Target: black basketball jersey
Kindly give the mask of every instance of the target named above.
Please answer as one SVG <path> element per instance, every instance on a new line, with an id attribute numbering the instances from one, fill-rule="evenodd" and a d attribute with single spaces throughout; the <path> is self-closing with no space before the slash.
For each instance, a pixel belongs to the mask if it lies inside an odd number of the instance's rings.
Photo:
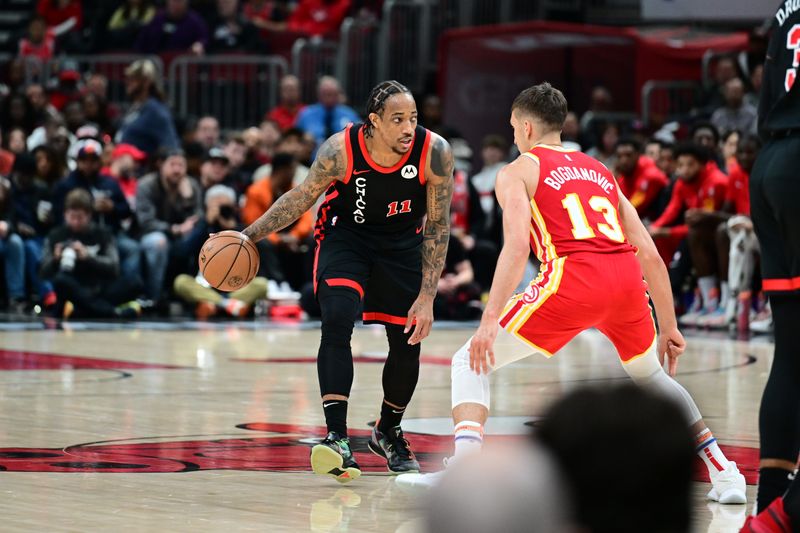
<path id="1" fill-rule="evenodd" d="M 759 104 L 759 129 L 761 133 L 766 134 L 783 130 L 800 129 L 800 83 L 796 83 L 800 66 L 800 3 L 796 0 L 782 1 L 775 15 L 763 74 L 763 82 Z"/>
<path id="2" fill-rule="evenodd" d="M 406 234 L 410 229 L 420 233 L 423 219 L 427 211 L 425 165 L 432 133 L 417 125 L 412 147 L 394 167 L 382 167 L 373 161 L 366 147 L 363 125 L 349 125 L 344 131 L 347 156 L 347 169 L 343 179 L 335 181 L 326 191 L 324 203 L 319 208 L 315 233 L 318 237 L 326 231 L 339 226 L 362 232 L 385 234 Z"/>

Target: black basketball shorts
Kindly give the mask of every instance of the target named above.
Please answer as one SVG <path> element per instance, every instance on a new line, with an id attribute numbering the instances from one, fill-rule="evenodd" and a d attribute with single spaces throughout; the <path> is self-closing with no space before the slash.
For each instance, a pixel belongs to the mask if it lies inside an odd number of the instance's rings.
<path id="1" fill-rule="evenodd" d="M 751 214 L 761 250 L 762 261 L 763 290 L 772 293 L 793 293 L 800 294 L 800 135 L 770 140 L 762 149 L 754 166 L 750 179 Z"/>
<path id="2" fill-rule="evenodd" d="M 363 320 L 365 324 L 376 323 L 402 325 L 406 323 L 408 311 L 418 296 L 422 279 L 422 236 L 413 229 L 405 234 L 373 234 L 341 227 L 328 228 L 322 235 L 317 237 L 314 266 L 314 280 L 315 294 L 322 283 L 332 287 L 343 287 L 356 291 L 363 300 Z"/>

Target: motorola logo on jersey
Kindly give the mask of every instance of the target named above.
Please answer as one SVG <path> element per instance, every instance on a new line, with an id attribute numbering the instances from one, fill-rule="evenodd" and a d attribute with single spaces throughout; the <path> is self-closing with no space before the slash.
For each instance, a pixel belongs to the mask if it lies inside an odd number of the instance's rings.
<path id="1" fill-rule="evenodd" d="M 406 179 L 413 179 L 418 175 L 418 171 L 416 166 L 412 165 L 406 165 L 401 171 L 401 176 Z"/>
<path id="2" fill-rule="evenodd" d="M 364 212 L 366 208 L 366 178 L 362 177 L 357 177 L 355 180 L 357 198 L 356 199 L 356 209 L 353 213 L 355 222 L 362 225 L 365 221 L 365 216 Z"/>

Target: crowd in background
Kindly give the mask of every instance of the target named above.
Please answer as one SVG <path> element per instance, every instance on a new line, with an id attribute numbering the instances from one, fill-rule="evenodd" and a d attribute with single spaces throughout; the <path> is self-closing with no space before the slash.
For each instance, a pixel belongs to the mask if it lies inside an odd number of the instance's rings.
<path id="1" fill-rule="evenodd" d="M 134 61 L 125 72 L 126 104 L 118 106 L 108 102 L 108 80 L 100 73 L 61 70 L 54 85 L 33 83 L 10 86 L 0 102 L 0 256 L 5 279 L 1 289 L 12 312 L 92 317 L 137 316 L 143 310 L 168 314 L 170 301 L 182 302 L 201 319 L 216 315 L 247 316 L 259 300 L 301 301 L 308 314 L 315 314 L 311 284 L 314 212 L 306 213 L 297 223 L 259 243 L 261 269 L 254 289 L 228 296 L 212 290 L 197 273 L 196 256 L 208 233 L 249 225 L 283 194 L 304 180 L 318 146 L 330 135 L 363 118 L 349 105 L 335 77 L 319 78 L 316 103 L 301 101 L 301 81 L 289 74 L 281 80 L 279 104 L 242 131 L 221 131 L 218 116 L 176 117 L 164 101 L 159 71 L 150 60 Z M 638 123 L 604 119 L 615 108 L 613 96 L 606 87 L 594 87 L 587 111 L 569 114 L 562 130 L 565 145 L 597 157 L 616 175 L 622 192 L 631 200 L 648 227 L 670 269 L 677 304 L 684 324 L 724 328 L 736 320 L 762 328 L 769 323 L 768 306 L 758 295 L 757 245 L 749 219 L 748 176 L 761 144 L 755 134 L 761 65 L 751 65 L 745 73 L 734 57 L 722 57 L 714 67 L 714 83 L 689 121 L 646 132 Z M 471 319 L 479 317 L 502 243 L 501 215 L 493 192 L 496 172 L 516 155 L 505 132 L 488 132 L 480 146 L 471 146 L 444 120 L 439 96 L 417 95 L 421 124 L 450 140 L 456 160 L 451 242 L 435 308 L 438 318 Z M 109 14 L 107 32 L 127 32 L 124 41 L 142 46 L 167 46 L 203 53 L 224 48 L 220 41 L 241 42 L 251 24 L 262 33 L 309 26 L 291 26 L 301 15 L 338 25 L 346 13 L 380 8 L 373 2 L 281 2 L 222 0 L 207 3 L 169 0 L 161 11 L 145 0 L 127 1 Z M 42 0 L 19 53 L 41 53 L 40 34 L 54 34 L 66 48 L 86 38 L 75 33 L 86 21 L 78 2 Z M 185 33 L 181 46 L 173 42 Z M 536 274 L 533 263 L 526 275 Z"/>

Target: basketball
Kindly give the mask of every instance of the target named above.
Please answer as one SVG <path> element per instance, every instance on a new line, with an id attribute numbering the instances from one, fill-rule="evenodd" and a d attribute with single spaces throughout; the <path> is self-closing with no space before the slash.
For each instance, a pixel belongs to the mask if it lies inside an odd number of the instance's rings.
<path id="1" fill-rule="evenodd" d="M 213 288 L 227 292 L 233 291 L 243 288 L 253 280 L 259 268 L 259 256 L 255 244 L 239 231 L 227 230 L 211 235 L 202 246 L 198 259 L 200 272 L 205 279 Z"/>

